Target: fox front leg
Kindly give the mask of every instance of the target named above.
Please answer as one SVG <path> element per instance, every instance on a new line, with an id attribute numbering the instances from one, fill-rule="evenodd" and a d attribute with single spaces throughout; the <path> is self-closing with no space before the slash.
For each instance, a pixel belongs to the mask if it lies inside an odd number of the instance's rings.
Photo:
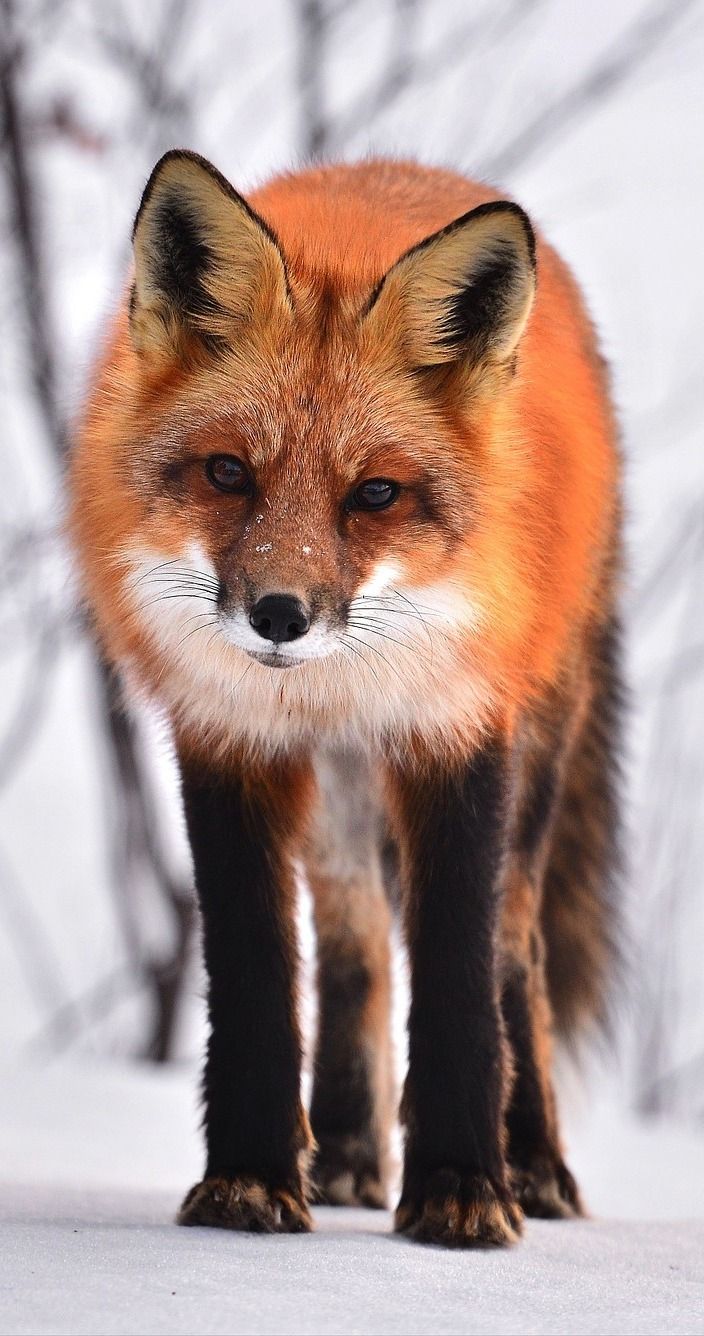
<path id="1" fill-rule="evenodd" d="M 411 1001 L 409 1017 L 409 1067 L 401 1110 L 406 1132 L 403 1187 L 396 1215 L 396 1230 L 420 1241 L 466 1247 L 509 1244 L 517 1239 L 523 1217 L 511 1190 L 504 1152 L 507 1089 L 506 1048 L 499 1005 L 496 944 L 500 873 L 505 841 L 508 776 L 506 750 L 498 740 L 452 768 L 426 758 L 413 768 L 397 769 L 391 776 L 391 798 L 397 813 L 406 883 L 406 926 L 411 972 Z"/>
<path id="2" fill-rule="evenodd" d="M 307 769 L 284 763 L 257 770 L 251 765 L 216 775 L 198 760 L 181 758 L 184 803 L 202 919 L 210 1030 L 203 1082 L 206 1162 L 203 1180 L 188 1192 L 178 1216 L 179 1223 L 268 1232 L 308 1231 L 312 1225 L 306 1202 L 306 1163 L 312 1143 L 300 1096 L 301 1044 L 296 1011 L 295 974 L 294 888 L 287 847 L 307 800 L 309 784 Z"/>

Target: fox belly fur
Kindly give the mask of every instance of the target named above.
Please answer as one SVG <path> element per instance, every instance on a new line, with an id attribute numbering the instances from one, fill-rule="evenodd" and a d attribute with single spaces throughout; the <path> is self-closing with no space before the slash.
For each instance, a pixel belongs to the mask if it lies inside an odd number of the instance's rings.
<path id="1" fill-rule="evenodd" d="M 581 1214 L 579 1191 L 563 1159 L 551 1073 L 553 1032 L 569 1037 L 603 1016 L 612 960 L 616 826 L 614 763 L 618 729 L 619 457 L 603 362 L 573 277 L 517 205 L 456 174 L 391 160 L 317 168 L 274 179 L 245 199 L 203 158 L 177 150 L 156 165 L 136 216 L 132 284 L 99 366 L 72 463 L 72 528 L 86 595 L 106 657 L 168 718 L 177 754 L 202 921 L 210 1029 L 204 1080 L 206 1158 L 203 1177 L 183 1200 L 180 1223 L 278 1232 L 310 1229 L 309 1201 L 385 1206 L 394 1097 L 389 1026 L 389 926 L 398 907 L 410 963 L 409 1063 L 401 1105 L 406 1147 L 396 1229 L 416 1239 L 464 1247 L 513 1242 L 525 1214 L 562 1218 Z M 303 864 L 312 893 L 318 946 L 319 1022 L 310 1113 L 300 1103 L 301 1039 L 296 1007 L 295 863 Z"/>

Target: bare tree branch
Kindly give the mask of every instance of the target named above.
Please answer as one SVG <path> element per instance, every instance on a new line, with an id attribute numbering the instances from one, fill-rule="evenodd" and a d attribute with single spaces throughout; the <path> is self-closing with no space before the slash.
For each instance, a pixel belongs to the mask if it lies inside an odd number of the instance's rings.
<path id="1" fill-rule="evenodd" d="M 47 702 L 47 689 L 56 652 L 58 629 L 53 620 L 43 617 L 37 623 L 37 633 L 29 668 L 25 673 L 19 702 L 9 726 L 0 740 L 0 790 L 14 774 L 19 760 L 38 730 Z"/>
<path id="2" fill-rule="evenodd" d="M 656 1112 L 662 1107 L 663 1097 L 667 1097 L 675 1090 L 693 1086 L 695 1091 L 701 1091 L 701 1083 L 704 1076 L 704 1052 L 700 1052 L 674 1066 L 669 1067 L 652 1081 L 651 1085 L 644 1088 L 641 1093 L 641 1106 L 644 1110 Z M 700 1113 L 704 1112 L 704 1101 L 700 1093 Z"/>
<path id="3" fill-rule="evenodd" d="M 166 1061 L 171 1052 L 182 985 L 195 923 L 195 900 L 190 880 L 182 881 L 172 873 L 160 842 L 160 824 L 148 783 L 139 762 L 136 731 L 133 719 L 123 705 L 116 676 L 106 665 L 100 665 L 100 685 L 103 696 L 103 710 L 108 722 L 111 756 L 120 783 L 115 787 L 121 810 L 113 815 L 113 869 L 118 901 L 128 944 L 153 999 L 153 1022 L 144 1054 L 158 1062 Z M 145 874 L 157 885 L 170 916 L 173 945 L 160 954 L 146 953 L 139 943 L 139 935 L 126 916 L 128 894 L 138 889 Z"/>
<path id="4" fill-rule="evenodd" d="M 642 888 L 650 914 L 641 913 L 649 968 L 641 973 L 640 1020 L 637 1032 L 637 1104 L 642 1113 L 662 1112 L 674 1093 L 658 1080 L 670 1065 L 680 1022 L 681 997 L 677 985 L 680 962 L 675 926 L 683 922 L 682 908 L 688 885 L 686 863 L 692 842 L 681 838 L 680 824 L 687 811 L 686 797 L 691 783 L 680 740 L 685 736 L 686 718 L 681 698 L 677 704 L 663 694 L 658 699 L 643 773 L 652 778 L 652 805 L 657 817 L 648 823 L 639 872 L 644 883 Z M 688 637 L 701 602 L 701 564 L 704 557 L 704 524 L 700 513 L 698 531 L 692 553 L 688 582 L 674 633 L 673 650 L 675 656 Z"/>
<path id="5" fill-rule="evenodd" d="M 96 983 L 78 997 L 69 1000 L 54 1008 L 49 1017 L 30 1038 L 23 1049 L 23 1056 L 33 1058 L 62 1053 L 86 1035 L 86 1031 L 105 1020 L 124 999 L 144 987 L 144 982 L 135 972 L 131 961 L 118 967 Z"/>
<path id="6" fill-rule="evenodd" d="M 325 110 L 324 74 L 329 17 L 322 0 L 297 0 L 299 38 L 297 47 L 298 57 L 298 83 L 301 106 L 301 122 L 300 139 L 303 156 L 314 160 L 325 155 L 330 149 L 330 129 Z"/>
<path id="7" fill-rule="evenodd" d="M 34 912 L 30 900 L 20 887 L 6 855 L 0 849 L 0 918 L 4 919 L 16 949 L 16 954 L 28 991 L 40 1011 L 56 1009 L 65 1005 L 67 994 L 60 966 L 42 922 Z"/>
<path id="8" fill-rule="evenodd" d="M 698 1 L 696 0 L 660 0 L 629 26 L 597 63 L 588 70 L 584 77 L 543 108 L 517 132 L 514 138 L 480 163 L 477 170 L 491 180 L 508 177 L 516 168 L 524 166 L 538 151 L 544 151 L 550 142 L 560 137 L 587 113 L 593 110 L 638 73 L 647 59 L 660 48 L 677 25 Z"/>
<path id="9" fill-rule="evenodd" d="M 127 73 L 136 90 L 137 95 L 132 138 L 138 141 L 144 137 L 146 123 L 148 136 L 160 142 L 166 138 L 186 136 L 189 117 L 189 99 L 186 93 L 173 87 L 171 76 L 176 48 L 181 40 L 191 11 L 191 0 L 170 0 L 164 5 L 160 23 L 153 40 L 145 45 L 137 39 L 123 4 L 119 4 L 96 29 L 105 54 Z"/>
<path id="10" fill-rule="evenodd" d="M 371 91 L 362 95 L 359 100 L 330 130 L 330 138 L 340 145 L 362 125 L 368 125 L 397 101 L 404 92 L 422 76 L 419 70 L 415 44 L 419 14 L 418 0 L 396 0 L 393 6 L 394 18 L 390 38 L 388 59 L 383 75 Z"/>
<path id="11" fill-rule="evenodd" d="M 172 920 L 174 944 L 161 958 L 146 956 L 126 914 L 121 915 L 128 947 L 133 953 L 136 969 L 151 990 L 154 1015 L 147 1051 L 156 1060 L 164 1060 L 169 1054 L 194 918 L 194 906 L 191 885 L 182 885 L 170 873 L 157 839 L 158 819 L 151 806 L 145 774 L 139 760 L 134 726 L 117 695 L 113 678 L 98 653 L 96 663 L 103 728 L 112 751 L 115 772 L 119 779 L 118 802 L 112 801 L 114 844 L 123 849 L 122 859 L 114 859 L 117 901 L 126 906 L 133 874 L 137 885 L 145 874 L 152 879 Z M 0 97 L 4 123 L 3 154 L 22 301 L 28 332 L 28 363 L 48 445 L 62 470 L 69 452 L 67 430 L 57 405 L 55 339 L 52 335 L 37 197 L 31 170 L 31 149 L 19 93 L 18 70 L 27 56 L 18 33 L 17 14 L 13 0 L 1 0 Z M 188 6 L 187 0 L 171 0 L 165 8 L 156 48 L 146 51 L 133 42 L 128 22 L 120 25 L 113 39 L 113 51 L 132 68 L 149 110 L 158 112 L 164 120 L 182 115 L 185 102 L 171 92 L 166 76 L 168 54 L 180 34 Z M 23 749 L 39 715 L 50 674 L 50 631 L 45 628 L 37 641 L 33 665 L 18 712 L 6 736 L 0 758 L 0 778 L 6 778 Z"/>
<path id="12" fill-rule="evenodd" d="M 0 103 L 3 125 L 3 147 L 11 213 L 10 224 L 17 251 L 23 297 L 23 312 L 27 322 L 30 351 L 29 365 L 35 392 L 47 429 L 47 441 L 59 463 L 64 463 L 67 451 L 67 432 L 58 405 L 52 343 L 51 322 L 38 225 L 28 167 L 28 150 L 23 131 L 23 122 L 19 107 L 17 80 L 23 52 L 13 26 L 15 12 L 12 0 L 3 0 L 0 58 Z"/>
<path id="13" fill-rule="evenodd" d="M 386 68 L 374 87 L 364 91 L 353 105 L 327 129 L 327 148 L 340 151 L 361 126 L 369 128 L 373 121 L 391 108 L 409 88 L 417 89 L 439 77 L 447 78 L 453 69 L 463 64 L 478 45 L 498 41 L 505 32 L 513 31 L 539 8 L 545 0 L 512 0 L 501 9 L 492 6 L 451 29 L 436 46 L 426 52 L 418 52 L 416 39 L 419 10 L 416 0 L 398 0 L 394 7 L 395 19 L 392 31 Z"/>

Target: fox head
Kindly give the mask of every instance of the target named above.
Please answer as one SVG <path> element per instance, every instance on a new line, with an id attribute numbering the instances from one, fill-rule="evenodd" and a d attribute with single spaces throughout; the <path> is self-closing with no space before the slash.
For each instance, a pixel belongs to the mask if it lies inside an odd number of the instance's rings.
<path id="1" fill-rule="evenodd" d="M 481 594 L 467 577 L 467 544 L 480 519 L 482 456 L 493 449 L 487 424 L 506 390 L 534 295 L 535 248 L 531 226 L 522 210 L 509 201 L 483 204 L 404 252 L 381 274 L 361 258 L 318 252 L 305 235 L 283 241 L 212 166 L 191 152 L 166 154 L 151 175 L 136 218 L 126 366 L 110 391 L 123 421 L 111 483 L 111 546 L 125 573 L 121 596 L 128 617 L 159 651 L 161 673 L 208 671 L 232 684 L 245 672 L 282 701 L 316 692 L 330 702 L 346 677 L 385 697 L 417 693 L 420 663 L 432 661 L 436 691 L 448 670 L 448 647 L 481 617 Z"/>

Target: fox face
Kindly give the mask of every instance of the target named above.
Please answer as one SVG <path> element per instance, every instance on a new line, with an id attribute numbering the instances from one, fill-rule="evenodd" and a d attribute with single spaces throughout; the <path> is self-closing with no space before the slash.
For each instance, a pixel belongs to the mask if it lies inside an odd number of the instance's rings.
<path id="1" fill-rule="evenodd" d="M 155 553 L 169 563 L 164 535 L 173 533 L 179 556 L 153 575 L 177 592 L 179 568 L 213 597 L 218 629 L 225 641 L 268 667 L 287 668 L 342 652 L 354 641 L 344 639 L 364 615 L 381 614 L 392 605 L 411 611 L 405 587 L 430 588 L 441 583 L 462 530 L 462 490 L 438 427 L 429 423 L 424 437 L 437 437 L 431 466 L 414 445 L 409 422 L 373 388 L 373 367 L 357 352 L 340 374 L 331 355 L 306 356 L 305 341 L 291 332 L 287 347 L 274 344 L 256 385 L 249 387 L 227 355 L 205 373 L 206 389 L 213 398 L 202 425 L 192 426 L 193 410 L 177 401 L 171 408 L 150 468 L 134 479 L 149 501 Z M 181 419 L 188 423 L 185 434 L 177 428 Z"/>
<path id="2" fill-rule="evenodd" d="M 273 231 L 208 163 L 188 153 L 172 153 L 157 166 L 145 192 L 134 231 L 135 268 L 129 318 L 130 405 L 111 467 L 114 515 L 111 561 L 120 581 L 119 603 L 127 632 L 120 656 L 135 662 L 143 679 L 147 641 L 153 668 L 173 712 L 202 729 L 234 712 L 238 725 L 280 744 L 300 725 L 379 730 L 459 712 L 480 717 L 492 694 L 478 670 L 467 675 L 466 642 L 482 621 L 482 590 L 467 571 L 473 529 L 481 515 L 482 453 L 491 449 L 490 408 L 507 380 L 534 294 L 534 244 L 529 222 L 517 205 L 484 204 L 403 254 L 387 273 L 375 276 L 285 253 Z"/>

